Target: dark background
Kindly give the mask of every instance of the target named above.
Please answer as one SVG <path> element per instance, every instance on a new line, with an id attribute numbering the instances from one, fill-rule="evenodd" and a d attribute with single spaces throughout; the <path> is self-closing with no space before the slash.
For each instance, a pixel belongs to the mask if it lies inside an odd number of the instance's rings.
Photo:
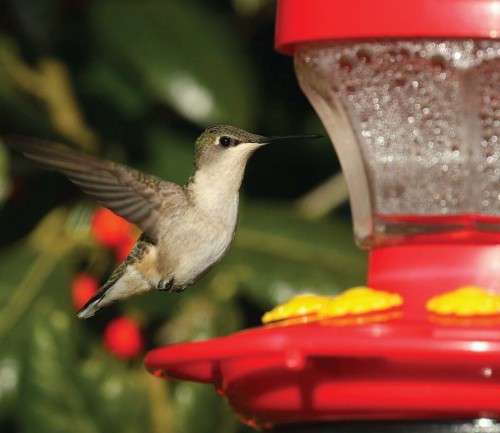
<path id="1" fill-rule="evenodd" d="M 217 336 L 259 324 L 262 313 L 299 292 L 331 293 L 363 282 L 363 256 L 353 245 L 347 204 L 314 219 L 296 204 L 314 188 L 338 172 L 338 163 L 328 139 L 271 146 L 259 151 L 249 163 L 243 187 L 240 225 L 233 247 L 223 261 L 181 296 L 154 293 L 108 308 L 92 320 L 77 321 L 71 301 L 71 282 L 76 272 L 88 272 L 103 282 L 116 263 L 112 253 L 94 242 L 88 226 L 95 206 L 62 176 L 43 171 L 0 144 L 0 432 L 197 432 L 230 432 L 244 429 L 210 386 L 162 381 L 144 372 L 142 354 L 132 361 L 117 360 L 102 344 L 102 334 L 110 320 L 121 315 L 138 321 L 147 349 L 169 343 Z M 173 181 L 186 182 L 192 171 L 193 142 L 205 126 L 215 123 L 228 123 L 265 135 L 324 133 L 323 128 L 296 83 L 292 58 L 277 53 L 273 47 L 275 3 L 268 0 L 6 0 L 0 1 L 0 135 L 13 133 L 57 140 L 84 151 L 118 160 Z"/>

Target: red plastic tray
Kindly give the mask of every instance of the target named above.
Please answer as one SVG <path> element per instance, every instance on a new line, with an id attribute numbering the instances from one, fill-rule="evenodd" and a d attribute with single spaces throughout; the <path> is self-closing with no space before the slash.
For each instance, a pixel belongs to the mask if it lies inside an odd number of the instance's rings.
<path id="1" fill-rule="evenodd" d="M 498 330 L 498 318 L 446 321 L 442 323 L 431 317 L 422 322 L 408 322 L 402 317 L 388 315 L 385 322 L 357 326 L 356 321 L 336 320 L 300 325 L 262 327 L 207 341 L 168 346 L 151 351 L 146 358 L 146 367 L 156 375 L 213 384 L 220 393 L 225 396 L 238 414 L 247 421 L 262 425 L 328 420 L 461 418 L 500 417 L 500 334 Z"/>

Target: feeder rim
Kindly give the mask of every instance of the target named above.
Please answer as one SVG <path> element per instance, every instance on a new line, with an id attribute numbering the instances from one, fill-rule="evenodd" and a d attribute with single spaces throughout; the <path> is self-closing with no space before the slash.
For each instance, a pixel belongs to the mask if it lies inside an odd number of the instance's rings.
<path id="1" fill-rule="evenodd" d="M 277 6 L 275 44 L 277 50 L 285 54 L 293 54 L 297 46 L 306 43 L 357 40 L 426 38 L 449 39 L 500 39 L 500 0 L 407 0 L 403 1 L 385 0 L 344 0 L 340 1 L 322 0 L 278 0 Z"/>

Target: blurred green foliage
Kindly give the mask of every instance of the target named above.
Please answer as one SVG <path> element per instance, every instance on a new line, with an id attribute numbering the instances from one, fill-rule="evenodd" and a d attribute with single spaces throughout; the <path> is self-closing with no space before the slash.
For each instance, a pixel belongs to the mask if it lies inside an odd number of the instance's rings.
<path id="1" fill-rule="evenodd" d="M 338 164 L 327 141 L 263 149 L 249 163 L 243 193 L 240 225 L 233 247 L 221 263 L 181 296 L 153 293 L 110 308 L 86 323 L 76 319 L 70 298 L 70 280 L 77 271 L 91 272 L 103 281 L 115 264 L 112 256 L 95 245 L 88 234 L 92 205 L 62 177 L 43 171 L 0 147 L 0 432 L 170 432 L 174 433 L 233 432 L 244 430 L 221 398 L 209 386 L 186 383 L 168 383 L 147 375 L 140 360 L 126 362 L 115 359 L 102 347 L 102 331 L 111 318 L 123 314 L 134 316 L 141 322 L 149 348 L 162 344 L 223 335 L 246 326 L 258 325 L 261 313 L 302 290 L 329 293 L 363 282 L 365 260 L 353 244 L 347 208 L 343 208 L 321 221 L 309 222 L 296 215 L 292 201 L 338 170 Z M 202 127 L 215 122 L 229 123 L 265 134 L 321 133 L 321 126 L 296 85 L 291 59 L 273 51 L 274 3 L 269 0 L 143 0 L 1 0 L 0 9 L 0 133 L 16 133 L 60 140 L 81 149 L 125 162 L 171 180 L 184 183 L 192 172 L 192 143 Z"/>

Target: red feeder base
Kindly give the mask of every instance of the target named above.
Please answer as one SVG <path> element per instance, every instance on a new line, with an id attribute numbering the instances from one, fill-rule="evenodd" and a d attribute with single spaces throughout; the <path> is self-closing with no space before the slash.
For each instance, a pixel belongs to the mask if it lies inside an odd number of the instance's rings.
<path id="1" fill-rule="evenodd" d="M 177 345 L 153 350 L 146 358 L 147 368 L 155 374 L 213 384 L 243 418 L 261 424 L 277 424 L 309 421 L 379 419 L 412 419 L 500 417 L 500 334 L 484 322 L 475 327 L 465 326 L 448 327 L 430 323 L 406 323 L 399 318 L 391 322 L 357 326 L 335 321 L 324 321 L 312 324 L 258 328 L 207 341 Z"/>

